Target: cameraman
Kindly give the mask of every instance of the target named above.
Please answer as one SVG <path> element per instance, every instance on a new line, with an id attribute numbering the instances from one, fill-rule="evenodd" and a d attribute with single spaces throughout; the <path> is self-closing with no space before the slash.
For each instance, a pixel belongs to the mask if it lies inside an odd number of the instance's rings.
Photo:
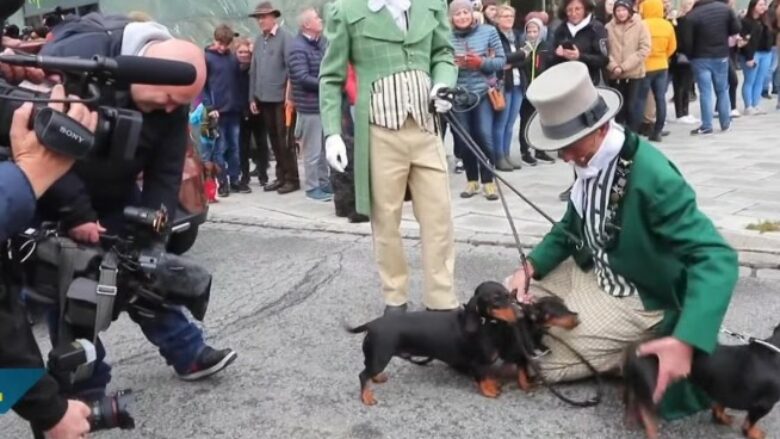
<path id="1" fill-rule="evenodd" d="M 14 161 L 0 163 L 0 242 L 4 242 L 13 235 L 20 232 L 32 222 L 36 200 L 73 165 L 73 160 L 46 149 L 39 142 L 35 134 L 28 128 L 32 112 L 32 104 L 26 103 L 14 112 L 10 133 L 10 140 Z M 45 431 L 48 439 L 71 439 L 84 438 L 90 429 L 88 418 L 91 409 L 79 401 L 67 400 L 60 396 L 57 383 L 51 376 L 45 375 L 12 408 L 39 431 Z M 11 280 L 9 261 L 3 259 L 0 263 L 0 354 L 0 368 L 43 368 L 43 361 L 18 295 L 19 291 Z M 97 124 L 97 114 L 77 103 L 70 107 L 68 116 L 94 131 Z M 52 99 L 64 99 L 64 89 L 58 85 L 52 92 Z M 53 108 L 62 112 L 63 104 L 49 104 Z M 8 253 L 2 244 L 0 248 L 3 258 Z"/>
<path id="2" fill-rule="evenodd" d="M 136 156 L 129 161 L 87 160 L 78 162 L 72 170 L 56 183 L 38 205 L 43 220 L 58 220 L 73 240 L 89 243 L 98 243 L 101 232 L 121 236 L 125 226 L 122 212 L 126 206 L 141 206 L 157 210 L 164 205 L 170 215 L 174 215 L 178 205 L 178 197 L 189 132 L 188 123 L 188 105 L 203 89 L 206 71 L 203 50 L 192 43 L 174 38 L 164 26 L 153 22 L 131 22 L 126 16 L 109 16 L 94 13 L 60 23 L 54 31 L 54 38 L 41 49 L 40 55 L 89 58 L 95 55 L 110 57 L 125 55 L 159 58 L 190 63 L 197 69 L 197 80 L 189 86 L 131 85 L 125 107 L 143 112 L 143 124 Z M 202 331 L 187 318 L 179 307 L 161 309 L 154 318 L 144 317 L 133 311 L 129 314 L 181 379 L 190 381 L 208 377 L 224 369 L 237 357 L 231 349 L 215 350 L 204 343 Z M 104 363 L 105 351 L 101 343 L 97 343 L 97 363 L 92 378 L 77 385 L 75 392 L 104 391 L 110 379 L 110 366 Z M 24 77 L 28 79 L 40 78 L 44 74 L 33 69 L 25 69 Z M 143 189 L 139 190 L 137 180 L 139 173 L 143 173 Z M 18 70 L 8 69 L 15 79 L 19 79 Z"/>

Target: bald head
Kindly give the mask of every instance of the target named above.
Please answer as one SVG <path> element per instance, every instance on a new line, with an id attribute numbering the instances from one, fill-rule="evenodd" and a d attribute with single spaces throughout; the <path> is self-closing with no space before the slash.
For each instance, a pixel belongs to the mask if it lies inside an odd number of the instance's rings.
<path id="1" fill-rule="evenodd" d="M 202 92 L 206 79 L 206 67 L 203 49 L 190 42 L 177 39 L 170 39 L 150 45 L 144 55 L 146 57 L 163 59 L 188 63 L 194 65 L 196 72 L 196 79 L 193 84 L 182 86 L 148 85 L 137 84 L 132 86 L 131 93 L 136 104 L 142 111 L 146 112 L 163 109 L 170 112 L 183 105 L 189 104 Z"/>

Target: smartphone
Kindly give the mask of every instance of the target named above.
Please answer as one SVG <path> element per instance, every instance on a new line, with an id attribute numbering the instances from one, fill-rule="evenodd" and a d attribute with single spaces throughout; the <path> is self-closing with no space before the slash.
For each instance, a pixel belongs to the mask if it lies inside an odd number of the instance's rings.
<path id="1" fill-rule="evenodd" d="M 575 47 L 574 43 L 570 41 L 567 41 L 561 44 L 561 45 L 564 49 L 569 50 L 574 50 L 575 48 Z"/>

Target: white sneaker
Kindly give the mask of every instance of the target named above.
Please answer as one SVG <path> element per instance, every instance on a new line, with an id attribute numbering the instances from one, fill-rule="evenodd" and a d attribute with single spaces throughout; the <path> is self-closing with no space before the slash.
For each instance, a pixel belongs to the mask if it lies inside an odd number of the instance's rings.
<path id="1" fill-rule="evenodd" d="M 755 114 L 759 115 L 763 115 L 766 114 L 766 111 L 758 107 L 754 107 L 755 113 Z"/>
<path id="2" fill-rule="evenodd" d="M 757 114 L 757 110 L 753 107 L 749 107 L 744 110 L 744 114 L 748 116 L 756 115 Z"/>
<path id="3" fill-rule="evenodd" d="M 693 125 L 700 123 L 698 119 L 691 115 L 687 115 L 677 119 L 678 124 L 679 123 Z"/>
<path id="4" fill-rule="evenodd" d="M 730 116 L 733 118 L 738 118 L 742 115 L 741 114 L 738 109 L 735 109 L 731 111 Z"/>

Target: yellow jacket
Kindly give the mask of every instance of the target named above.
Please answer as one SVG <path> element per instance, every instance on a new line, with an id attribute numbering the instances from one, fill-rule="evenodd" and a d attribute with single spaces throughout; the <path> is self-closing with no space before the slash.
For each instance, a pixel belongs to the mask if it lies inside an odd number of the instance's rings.
<path id="1" fill-rule="evenodd" d="M 661 0 L 644 0 L 641 5 L 641 14 L 649 30 L 651 38 L 651 49 L 649 57 L 645 60 L 645 68 L 648 73 L 661 70 L 668 69 L 669 65 L 669 58 L 674 54 L 677 49 L 677 43 L 674 28 L 670 22 L 664 18 L 663 4 Z"/>

